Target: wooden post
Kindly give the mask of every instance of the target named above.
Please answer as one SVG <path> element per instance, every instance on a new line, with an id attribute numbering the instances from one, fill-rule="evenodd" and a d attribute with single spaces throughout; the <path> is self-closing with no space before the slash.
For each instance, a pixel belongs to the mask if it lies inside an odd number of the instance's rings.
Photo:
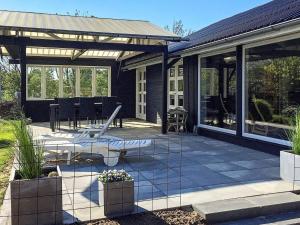
<path id="1" fill-rule="evenodd" d="M 167 132 L 167 94 L 168 96 L 167 89 L 168 91 L 167 85 L 168 79 L 167 75 L 168 59 L 168 48 L 166 45 L 162 54 L 162 103 L 161 114 L 162 112 L 161 119 L 162 122 L 161 127 L 161 132 L 162 134 L 166 134 Z"/>

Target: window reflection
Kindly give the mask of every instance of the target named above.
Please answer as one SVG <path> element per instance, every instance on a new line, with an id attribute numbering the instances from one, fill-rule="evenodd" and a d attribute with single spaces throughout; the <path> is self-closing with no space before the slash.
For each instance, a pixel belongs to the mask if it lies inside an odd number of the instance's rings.
<path id="1" fill-rule="evenodd" d="M 55 67 L 47 67 L 45 68 L 46 80 L 46 97 L 47 99 L 51 99 L 59 97 L 59 68 Z"/>
<path id="2" fill-rule="evenodd" d="M 245 131 L 249 133 L 280 139 L 288 139 L 287 134 L 291 127 L 293 116 L 300 102 L 300 54 L 299 56 L 300 43 L 298 39 L 271 44 L 248 49 L 245 52 L 246 61 L 245 68 L 246 89 L 245 102 Z"/>
<path id="3" fill-rule="evenodd" d="M 28 98 L 41 98 L 42 94 L 41 92 L 42 72 L 42 68 L 40 67 L 28 67 L 27 84 Z"/>
<path id="4" fill-rule="evenodd" d="M 236 129 L 236 100 L 236 61 L 235 52 L 232 52 L 224 54 L 201 58 L 200 93 L 200 123 L 206 125 L 222 128 L 234 130 Z"/>

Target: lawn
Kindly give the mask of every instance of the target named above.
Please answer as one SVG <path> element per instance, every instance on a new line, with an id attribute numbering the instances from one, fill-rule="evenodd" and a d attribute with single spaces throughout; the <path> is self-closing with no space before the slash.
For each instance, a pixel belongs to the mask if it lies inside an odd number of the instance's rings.
<path id="1" fill-rule="evenodd" d="M 8 182 L 11 168 L 13 160 L 12 153 L 12 145 L 14 141 L 13 128 L 10 124 L 5 121 L 1 120 L 0 121 L 0 205 L 2 205 L 3 200 L 6 189 L 8 185 Z"/>

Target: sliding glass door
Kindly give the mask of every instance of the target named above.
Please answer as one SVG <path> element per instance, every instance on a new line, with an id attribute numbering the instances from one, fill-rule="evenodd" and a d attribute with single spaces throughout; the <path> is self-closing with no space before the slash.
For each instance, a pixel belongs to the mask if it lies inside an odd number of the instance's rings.
<path id="1" fill-rule="evenodd" d="M 215 55 L 199 57 L 200 70 L 199 83 L 200 91 L 200 108 L 199 106 L 200 113 L 199 118 L 200 126 L 213 129 L 231 132 L 235 132 L 236 128 L 236 51 Z"/>

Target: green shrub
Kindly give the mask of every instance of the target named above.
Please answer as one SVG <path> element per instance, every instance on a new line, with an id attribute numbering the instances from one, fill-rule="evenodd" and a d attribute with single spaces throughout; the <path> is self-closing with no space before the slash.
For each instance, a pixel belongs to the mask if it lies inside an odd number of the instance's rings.
<path id="1" fill-rule="evenodd" d="M 254 96 L 253 101 L 253 105 L 250 109 L 250 113 L 252 117 L 255 121 L 262 121 L 267 122 L 272 121 L 273 117 L 273 109 L 270 103 L 269 104 L 266 100 L 260 99 L 256 99 Z"/>
<path id="2" fill-rule="evenodd" d="M 288 134 L 289 140 L 291 141 L 292 145 L 292 150 L 294 153 L 295 154 L 300 155 L 300 110 L 298 110 L 295 116 L 295 122 L 294 129 L 290 130 Z"/>
<path id="3" fill-rule="evenodd" d="M 288 117 L 280 115 L 273 115 L 273 117 L 272 122 L 274 123 L 286 125 L 290 125 L 291 123 L 291 119 Z"/>
<path id="4" fill-rule="evenodd" d="M 14 128 L 14 134 L 16 141 L 15 152 L 16 156 L 19 166 L 19 174 L 22 179 L 33 179 L 42 176 L 43 154 L 43 148 L 37 141 L 33 141 L 32 132 L 26 124 L 26 120 L 24 118 L 18 121 L 13 121 L 11 122 Z"/>

